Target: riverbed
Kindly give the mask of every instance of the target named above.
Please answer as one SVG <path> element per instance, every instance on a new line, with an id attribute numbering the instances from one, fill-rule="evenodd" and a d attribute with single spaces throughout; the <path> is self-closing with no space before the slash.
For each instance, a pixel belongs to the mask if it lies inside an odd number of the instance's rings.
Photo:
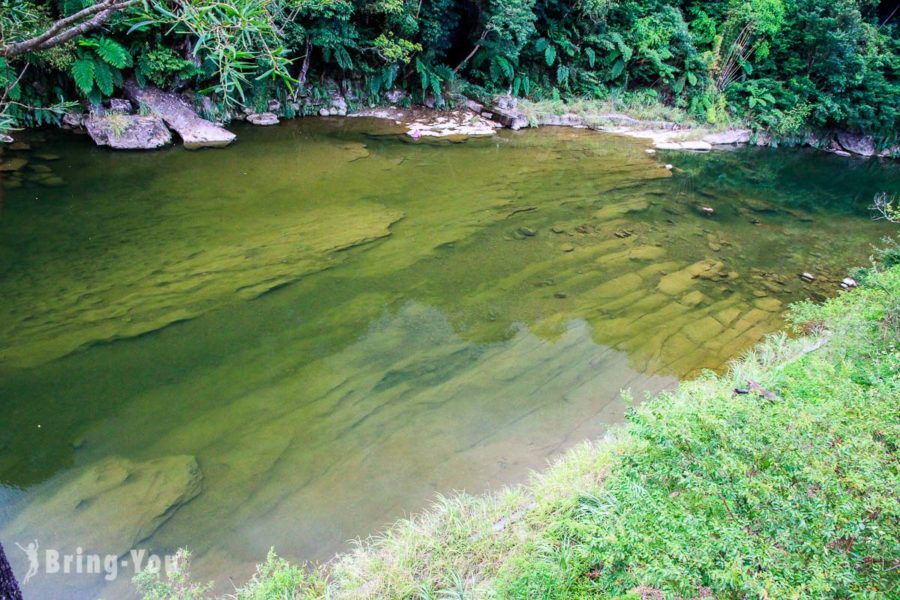
<path id="1" fill-rule="evenodd" d="M 900 188 L 900 167 L 889 161 L 848 159 L 799 149 L 746 148 L 703 154 L 648 152 L 646 142 L 575 129 L 543 128 L 468 140 L 409 140 L 388 121 L 357 119 L 301 119 L 270 128 L 236 127 L 239 142 L 224 150 L 118 153 L 96 148 L 85 137 L 38 131 L 27 140 L 30 147 L 4 153 L 28 161 L 20 170 L 0 174 L 0 407 L 0 537 L 20 579 L 29 564 L 14 544 L 38 540 L 42 549 L 124 556 L 134 547 L 162 555 L 190 547 L 198 579 L 215 579 L 221 592 L 246 579 L 271 546 L 293 561 L 322 561 L 399 518 L 424 509 L 437 493 L 481 492 L 520 482 L 564 450 L 622 421 L 629 405 L 622 392 L 637 401 L 708 369 L 720 369 L 767 334 L 781 329 L 789 303 L 837 295 L 850 267 L 867 263 L 873 245 L 892 230 L 867 211 L 876 192 Z M 27 598 L 121 596 L 128 593 L 130 572 L 124 565 L 111 583 L 100 574 L 56 575 L 40 572 L 24 586 Z"/>

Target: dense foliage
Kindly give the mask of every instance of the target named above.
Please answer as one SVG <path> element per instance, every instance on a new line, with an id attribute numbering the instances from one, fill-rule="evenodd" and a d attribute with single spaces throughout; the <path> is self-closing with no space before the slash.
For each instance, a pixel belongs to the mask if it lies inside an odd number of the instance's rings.
<path id="1" fill-rule="evenodd" d="M 464 95 L 486 97 L 502 92 L 535 99 L 607 98 L 611 95 L 642 94 L 689 111 L 713 123 L 737 117 L 786 137 L 810 128 L 844 127 L 874 134 L 882 141 L 894 141 L 898 127 L 900 87 L 900 40 L 894 3 L 871 0 L 585 0 L 570 3 L 558 0 L 138 0 L 114 15 L 102 27 L 57 47 L 0 60 L 0 85 L 7 87 L 6 120 L 28 125 L 58 120 L 63 102 L 74 100 L 98 101 L 115 94 L 126 76 L 173 88 L 192 87 L 211 97 L 220 110 L 236 104 L 264 106 L 268 99 L 322 98 L 338 86 L 356 102 L 379 102 L 392 88 L 406 89 L 414 102 L 432 97 L 438 106 L 458 102 Z M 96 0 L 0 0 L 0 45 L 26 39 Z"/>

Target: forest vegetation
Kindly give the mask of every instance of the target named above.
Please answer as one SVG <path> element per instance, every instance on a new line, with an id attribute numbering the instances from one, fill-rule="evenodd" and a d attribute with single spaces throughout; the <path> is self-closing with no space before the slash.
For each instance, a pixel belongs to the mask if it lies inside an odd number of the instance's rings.
<path id="1" fill-rule="evenodd" d="M 740 122 L 784 139 L 805 135 L 805 131 L 841 128 L 873 136 L 880 145 L 896 143 L 900 105 L 900 33 L 897 2 L 871 0 L 465 0 L 0 0 L 0 129 L 56 123 L 78 104 L 97 105 L 118 94 L 126 78 L 168 89 L 193 91 L 200 112 L 225 121 L 241 106 L 262 110 L 275 98 L 284 116 L 313 113 L 316 101 L 337 90 L 354 106 L 380 104 L 391 90 L 406 90 L 405 102 L 451 107 L 469 98 L 484 100 L 503 93 L 536 101 L 607 100 L 622 106 L 660 105 L 676 109 L 705 124 Z"/>

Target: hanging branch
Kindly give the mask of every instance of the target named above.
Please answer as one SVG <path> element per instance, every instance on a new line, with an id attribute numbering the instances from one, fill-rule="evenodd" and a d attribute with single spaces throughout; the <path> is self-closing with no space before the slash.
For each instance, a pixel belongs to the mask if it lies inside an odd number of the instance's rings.
<path id="1" fill-rule="evenodd" d="M 138 1 L 136 0 L 100 0 L 100 1 L 69 16 L 55 22 L 44 32 L 29 39 L 0 46 L 0 56 L 7 58 L 13 58 L 24 53 L 45 50 L 60 45 L 101 26 L 114 14 Z"/>
<path id="2" fill-rule="evenodd" d="M 481 35 L 478 40 L 478 41 L 474 47 L 464 59 L 454 68 L 453 72 L 458 73 L 461 68 L 480 50 L 482 44 L 488 33 L 487 28 Z"/>
<path id="3" fill-rule="evenodd" d="M 0 599 L 5 600 L 24 600 L 17 581 L 5 555 L 2 545 L 0 543 Z"/>

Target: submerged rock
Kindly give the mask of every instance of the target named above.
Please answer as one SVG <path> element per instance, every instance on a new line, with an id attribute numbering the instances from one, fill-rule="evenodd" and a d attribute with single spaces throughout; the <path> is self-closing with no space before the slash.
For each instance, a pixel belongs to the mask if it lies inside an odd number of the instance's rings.
<path id="1" fill-rule="evenodd" d="M 165 120 L 165 123 L 179 134 L 183 141 L 185 148 L 194 149 L 205 147 L 221 147 L 230 144 L 236 136 L 221 126 L 198 116 L 195 110 L 180 96 L 171 92 L 166 92 L 151 86 L 142 89 L 134 80 L 128 80 L 124 86 L 129 97 L 134 103 L 145 106 Z"/>
<path id="2" fill-rule="evenodd" d="M 73 471 L 59 483 L 45 490 L 24 508 L 3 532 L 3 540 L 22 540 L 39 539 L 43 547 L 72 552 L 77 545 L 85 551 L 121 556 L 150 536 L 184 504 L 200 494 L 202 474 L 194 456 L 183 455 L 165 457 L 138 463 L 121 457 L 109 457 Z"/>
<path id="3" fill-rule="evenodd" d="M 155 149 L 171 144 L 171 134 L 162 119 L 156 116 L 147 116 L 116 114 L 102 116 L 93 115 L 87 118 L 84 123 L 89 135 L 97 145 L 105 145 L 117 149 Z"/>
<path id="4" fill-rule="evenodd" d="M 13 172 L 21 170 L 27 163 L 28 161 L 22 158 L 11 158 L 0 162 L 0 172 Z"/>

